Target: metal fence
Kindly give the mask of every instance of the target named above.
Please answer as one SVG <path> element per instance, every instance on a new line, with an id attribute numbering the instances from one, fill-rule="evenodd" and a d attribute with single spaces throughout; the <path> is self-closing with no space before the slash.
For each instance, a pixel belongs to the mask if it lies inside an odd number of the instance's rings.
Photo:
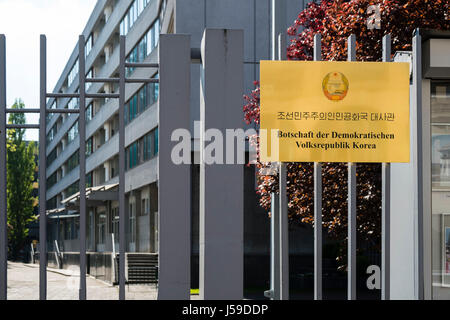
<path id="1" fill-rule="evenodd" d="M 289 299 L 289 267 L 287 263 L 289 253 L 288 232 L 288 209 L 286 189 L 286 178 L 287 172 L 285 163 L 280 163 L 278 172 L 280 190 L 279 194 L 272 193 L 271 246 L 271 283 L 270 290 L 266 292 L 266 296 L 276 300 Z M 356 189 L 357 182 L 356 169 L 356 163 L 348 163 L 348 222 L 347 245 L 347 300 L 357 300 L 356 283 L 356 269 L 357 230 Z M 314 300 L 322 300 L 323 295 L 322 276 L 322 264 L 323 260 L 322 251 L 323 246 L 322 227 L 322 163 L 314 163 Z M 390 164 L 382 163 L 382 236 L 381 295 L 383 300 L 389 300 L 390 282 Z M 356 35 L 351 35 L 347 40 L 348 61 L 356 61 Z M 386 34 L 383 38 L 383 62 L 391 62 L 391 36 Z M 314 61 L 322 61 L 321 42 L 321 34 L 316 34 L 314 38 Z M 281 33 L 278 37 L 279 45 L 278 59 L 284 61 L 286 44 L 285 37 Z"/>
<path id="2" fill-rule="evenodd" d="M 202 62 L 200 99 L 203 130 L 209 126 L 217 126 L 223 130 L 227 128 L 238 128 L 242 121 L 241 108 L 228 108 L 227 103 L 239 104 L 242 98 L 243 82 L 243 32 L 234 30 L 223 31 L 206 29 L 204 35 L 201 49 L 190 49 L 190 35 L 161 35 L 159 49 L 160 63 L 126 63 L 126 37 L 120 36 L 119 78 L 85 78 L 85 36 L 79 36 L 79 93 L 47 93 L 47 59 L 46 36 L 40 35 L 40 107 L 35 109 L 6 109 L 6 64 L 5 35 L 0 35 L 0 251 L 0 299 L 7 299 L 7 221 L 6 198 L 6 130 L 15 128 L 28 129 L 39 129 L 39 197 L 40 277 L 39 284 L 40 300 L 47 299 L 47 280 L 46 149 L 46 115 L 54 113 L 79 114 L 80 194 L 80 300 L 86 300 L 86 157 L 85 153 L 86 129 L 85 113 L 87 98 L 111 98 L 119 100 L 119 222 L 125 222 L 125 87 L 127 83 L 161 82 L 158 117 L 161 134 L 158 169 L 160 225 L 159 299 L 189 299 L 190 281 L 190 191 L 190 166 L 175 166 L 170 159 L 171 133 L 178 128 L 190 129 L 190 71 L 192 62 Z M 226 178 L 231 175 L 238 178 L 243 176 L 242 166 L 207 166 L 201 162 L 200 202 L 200 282 L 201 298 L 209 299 L 224 298 L 241 298 L 243 289 L 243 190 L 236 186 L 235 180 Z M 279 165 L 280 183 L 280 195 L 272 198 L 271 297 L 275 299 L 289 299 L 289 264 L 286 180 L 287 169 L 285 162 Z M 356 299 L 356 164 L 348 163 L 348 300 Z M 322 164 L 314 163 L 315 218 L 314 231 L 314 299 L 322 300 Z M 390 239 L 390 164 L 383 164 L 382 243 L 382 299 L 389 299 Z M 126 246 L 125 223 L 119 223 L 119 300 L 125 300 L 125 250 Z M 40 124 L 13 125 L 5 123 L 7 113 L 40 113 Z M 160 68 L 160 79 L 126 78 L 126 68 Z M 47 98 L 79 98 L 79 109 L 47 109 Z M 119 84 L 119 93 L 86 93 L 85 84 L 94 82 Z M 348 40 L 348 61 L 356 61 L 356 39 L 353 34 Z M 383 61 L 390 61 L 390 35 L 383 37 Z M 314 60 L 321 60 L 321 38 L 317 34 L 314 39 Z M 219 255 L 224 245 L 231 258 L 227 261 L 221 260 Z M 217 203 L 225 203 L 234 198 L 233 209 L 217 207 Z M 233 228 L 228 228 L 226 233 L 220 232 L 229 221 L 233 221 Z M 284 40 L 280 37 L 280 48 L 286 48 Z M 233 115 L 225 120 L 223 111 Z M 230 231 L 236 241 L 230 244 Z M 173 194 L 177 194 L 179 199 L 173 201 Z M 285 58 L 280 49 L 279 59 Z M 218 101 L 216 97 L 224 97 L 224 101 Z"/>
<path id="3" fill-rule="evenodd" d="M 86 158 L 86 99 L 110 98 L 119 99 L 119 221 L 125 221 L 125 125 L 124 121 L 125 87 L 126 83 L 157 83 L 160 79 L 146 79 L 126 78 L 126 68 L 158 68 L 160 64 L 132 63 L 126 63 L 126 36 L 120 36 L 120 49 L 119 78 L 86 78 L 85 67 L 85 35 L 80 35 L 78 44 L 79 54 L 79 93 L 47 93 L 47 42 L 45 34 L 40 36 L 40 108 L 30 109 L 6 109 L 6 39 L 5 35 L 0 35 L 0 166 L 1 170 L 0 179 L 0 215 L 0 232 L 1 236 L 0 257 L 1 268 L 0 289 L 0 300 L 7 300 L 7 232 L 6 175 L 6 129 L 39 129 L 39 229 L 40 259 L 39 296 L 41 300 L 47 300 L 47 224 L 46 201 L 46 151 L 47 147 L 46 134 L 46 122 L 47 114 L 63 113 L 68 114 L 78 114 L 80 144 L 79 149 L 80 163 L 79 167 L 80 175 L 79 183 L 80 195 L 80 231 L 79 235 L 80 247 L 80 279 L 79 300 L 86 300 Z M 119 251 L 119 300 L 125 300 L 125 223 L 119 223 L 119 230 L 120 244 Z M 6 123 L 8 113 L 39 113 L 40 117 L 39 124 L 12 125 Z M 47 109 L 47 98 L 79 98 L 79 109 Z M 119 93 L 86 93 L 85 84 L 94 82 L 107 83 L 119 83 Z"/>

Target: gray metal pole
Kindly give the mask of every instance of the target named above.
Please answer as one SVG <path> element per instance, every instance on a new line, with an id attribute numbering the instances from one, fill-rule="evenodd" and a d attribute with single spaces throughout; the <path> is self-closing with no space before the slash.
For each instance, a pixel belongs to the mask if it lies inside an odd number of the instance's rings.
<path id="1" fill-rule="evenodd" d="M 281 32 L 284 36 L 286 33 L 286 18 L 287 12 L 286 5 L 286 1 L 271 0 L 271 14 L 272 12 L 271 21 L 271 39 L 272 44 L 271 59 L 276 60 L 277 53 L 279 52 L 280 48 L 286 49 L 286 46 L 282 47 L 280 46 L 278 40 Z"/>
<path id="2" fill-rule="evenodd" d="M 3 34 L 0 37 L 0 261 L 1 265 L 0 270 L 0 300 L 7 300 L 7 220 L 6 184 L 6 120 L 6 60 L 6 40 Z"/>
<path id="3" fill-rule="evenodd" d="M 383 163 L 382 166 L 382 265 L 381 270 L 382 274 L 381 297 L 382 300 L 390 300 L 390 189 L 391 185 L 390 182 L 391 177 L 390 172 L 391 172 L 390 163 Z M 391 62 L 391 37 L 389 33 L 383 37 L 383 62 Z"/>
<path id="4" fill-rule="evenodd" d="M 322 300 L 322 249 L 323 245 L 322 236 L 322 163 L 314 163 L 314 300 Z M 321 35 L 317 33 L 314 37 L 314 61 L 322 61 L 321 44 Z"/>
<path id="5" fill-rule="evenodd" d="M 270 289 L 271 293 L 271 300 L 280 300 L 280 256 L 279 252 L 280 248 L 279 217 L 279 196 L 275 193 L 271 193 L 271 277 L 270 281 L 271 285 Z"/>
<path id="6" fill-rule="evenodd" d="M 40 39 L 40 113 L 39 150 L 39 213 L 40 215 L 39 222 L 40 264 L 40 300 L 47 300 L 47 276 L 46 272 L 47 262 L 47 226 L 46 203 L 46 104 L 47 82 L 47 49 L 46 36 L 41 34 Z"/>
<path id="7" fill-rule="evenodd" d="M 415 245 L 417 249 L 417 253 L 415 257 L 415 275 L 416 279 L 415 284 L 416 299 L 421 300 L 425 299 L 424 274 L 424 226 L 423 195 L 423 141 L 422 143 L 423 135 L 423 119 L 422 102 L 423 96 L 422 89 L 422 37 L 419 29 L 416 29 L 412 44 L 413 58 L 413 98 L 415 109 L 417 119 L 411 125 L 417 130 L 415 138 L 417 145 L 413 154 L 413 161 L 417 161 L 414 167 L 416 178 L 415 182 L 417 187 L 415 197 L 415 204 L 417 207 L 417 215 L 415 218 L 415 230 L 417 235 Z"/>
<path id="8" fill-rule="evenodd" d="M 287 202 L 288 204 L 286 185 L 287 187 L 287 168 L 286 163 L 281 162 L 279 172 L 279 187 L 280 201 L 279 199 L 280 207 L 279 213 L 280 221 L 280 267 L 280 300 L 289 300 L 289 244 L 288 213 Z"/>
<path id="9" fill-rule="evenodd" d="M 80 276 L 79 299 L 82 300 L 86 300 L 86 141 L 86 121 L 85 117 L 86 93 L 85 81 L 86 77 L 85 72 L 85 39 L 84 35 L 80 35 L 79 38 L 79 113 L 78 121 L 79 131 L 79 152 L 80 162 L 79 167 L 80 177 L 79 181 L 80 195 L 80 230 L 79 234 L 80 248 Z"/>
<path id="10" fill-rule="evenodd" d="M 280 210 L 279 194 L 273 193 L 271 195 L 271 264 L 270 271 L 271 269 L 270 295 L 272 300 L 280 300 L 281 280 L 281 270 L 280 266 L 281 262 L 281 232 L 282 234 L 279 208 Z M 278 60 L 286 60 L 286 51 L 283 51 L 283 48 L 286 48 L 286 37 L 282 34 L 278 34 L 278 43 L 275 36 L 273 39 L 272 44 L 272 60 L 277 60 L 276 52 L 278 53 Z M 273 8 L 275 8 L 275 3 L 272 3 Z M 275 50 L 278 48 L 278 51 Z"/>
<path id="11" fill-rule="evenodd" d="M 279 249 L 280 256 L 280 300 L 289 300 L 289 232 L 288 209 L 288 200 L 286 187 L 287 185 L 287 163 L 280 163 L 279 177 L 280 193 L 279 191 L 280 198 L 279 202 L 280 206 L 279 215 L 279 222 L 280 250 Z M 287 47 L 286 44 L 286 37 L 284 33 L 278 35 L 278 56 L 279 60 L 286 60 Z"/>
<path id="12" fill-rule="evenodd" d="M 126 40 L 125 36 L 120 36 L 120 53 L 119 72 L 120 76 L 119 85 L 119 300 L 125 300 L 125 263 L 126 237 L 125 228 L 126 224 L 125 219 L 126 215 L 125 214 L 125 125 L 124 121 L 125 89 L 125 50 Z"/>
<path id="13" fill-rule="evenodd" d="M 348 163 L 348 237 L 347 241 L 348 249 L 347 253 L 348 257 L 348 300 L 356 300 L 356 254 L 357 242 L 356 235 L 357 237 L 356 201 L 357 194 L 356 193 L 356 187 L 357 183 L 356 178 L 356 163 Z M 356 61 L 356 39 L 355 35 L 351 35 L 348 39 L 348 61 Z"/>
<path id="14" fill-rule="evenodd" d="M 190 300 L 191 276 L 191 197 L 189 192 L 191 185 L 191 171 L 189 163 L 175 164 L 171 158 L 173 146 L 178 142 L 172 141 L 172 134 L 177 130 L 190 130 L 190 110 L 189 106 L 190 96 L 191 52 L 190 47 L 192 38 L 188 35 L 161 35 L 159 40 L 160 80 L 159 107 L 159 122 L 158 190 L 159 226 L 159 265 L 158 300 Z M 173 194 L 177 194 L 177 202 L 173 198 Z"/>
<path id="15" fill-rule="evenodd" d="M 244 248 L 244 233 L 243 164 L 226 164 L 216 163 L 211 154 L 207 154 L 205 146 L 207 130 L 211 128 L 221 131 L 224 136 L 228 128 L 237 129 L 245 127 L 239 112 L 243 93 L 244 51 L 244 34 L 242 30 L 213 29 L 205 29 L 202 41 L 202 71 L 203 75 L 200 90 L 200 118 L 202 124 L 200 146 L 200 249 L 199 255 L 200 267 L 200 299 L 212 300 L 223 299 L 229 300 L 234 299 L 239 300 L 243 298 Z"/>

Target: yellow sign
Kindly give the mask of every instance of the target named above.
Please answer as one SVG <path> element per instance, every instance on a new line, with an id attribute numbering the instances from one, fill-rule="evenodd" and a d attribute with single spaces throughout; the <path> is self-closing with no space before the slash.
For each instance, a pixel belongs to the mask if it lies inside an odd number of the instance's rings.
<path id="1" fill-rule="evenodd" d="M 409 64 L 403 63 L 357 62 L 265 61 L 261 61 L 260 157 L 263 162 L 279 161 L 288 162 L 410 162 L 409 88 Z"/>

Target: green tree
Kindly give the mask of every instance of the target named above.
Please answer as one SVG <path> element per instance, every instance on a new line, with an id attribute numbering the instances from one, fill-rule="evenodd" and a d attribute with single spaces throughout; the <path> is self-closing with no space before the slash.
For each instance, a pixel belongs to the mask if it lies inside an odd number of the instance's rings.
<path id="1" fill-rule="evenodd" d="M 27 143 L 24 139 L 25 130 L 21 129 L 10 129 L 7 133 L 8 146 L 7 151 L 7 207 L 8 223 L 10 227 L 9 240 L 10 257 L 15 260 L 19 257 L 20 250 L 24 248 L 26 239 L 29 231 L 28 227 L 29 223 L 35 220 L 33 212 L 36 200 L 32 195 L 33 190 L 34 176 L 36 167 L 35 160 L 35 144 L 32 142 Z M 25 124 L 25 114 L 11 114 L 7 123 L 14 124 Z M 20 99 L 15 101 L 12 109 L 19 109 L 24 108 L 24 104 Z"/>

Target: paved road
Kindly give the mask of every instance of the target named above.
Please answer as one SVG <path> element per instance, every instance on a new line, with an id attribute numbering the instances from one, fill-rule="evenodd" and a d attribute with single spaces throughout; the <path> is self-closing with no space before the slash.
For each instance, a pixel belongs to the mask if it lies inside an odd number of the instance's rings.
<path id="1" fill-rule="evenodd" d="M 38 265 L 8 262 L 8 300 L 35 300 L 39 299 L 39 270 Z M 47 288 L 48 300 L 78 300 L 79 275 L 72 271 L 68 270 L 57 270 L 49 268 L 47 274 L 48 285 Z M 88 300 L 118 300 L 118 287 L 103 282 L 87 276 L 87 296 Z M 154 285 L 131 285 L 126 287 L 126 300 L 151 300 L 156 299 L 156 289 Z"/>

